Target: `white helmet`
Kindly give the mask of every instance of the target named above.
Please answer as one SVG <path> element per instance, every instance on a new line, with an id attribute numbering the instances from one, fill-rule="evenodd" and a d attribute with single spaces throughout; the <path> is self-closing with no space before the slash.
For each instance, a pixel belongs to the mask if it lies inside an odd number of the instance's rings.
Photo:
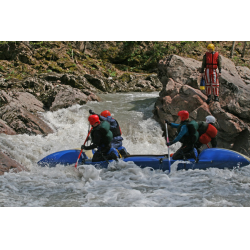
<path id="1" fill-rule="evenodd" d="M 216 122 L 216 118 L 214 116 L 210 115 L 206 117 L 206 123 L 215 123 Z"/>

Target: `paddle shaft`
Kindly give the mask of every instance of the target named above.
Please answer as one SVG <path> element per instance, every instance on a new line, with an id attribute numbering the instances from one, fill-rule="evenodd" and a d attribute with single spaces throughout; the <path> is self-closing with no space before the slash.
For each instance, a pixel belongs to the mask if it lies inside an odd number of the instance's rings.
<path id="1" fill-rule="evenodd" d="M 77 168 L 78 162 L 81 156 L 83 149 L 81 149 L 80 153 L 77 159 L 77 162 L 75 164 L 75 168 Z M 83 145 L 85 145 L 92 130 L 92 127 L 89 131 L 85 141 Z"/>
<path id="2" fill-rule="evenodd" d="M 168 145 L 168 147 L 168 153 L 169 167 L 169 174 L 171 170 L 170 154 L 169 147 Z M 166 124 L 166 138 L 167 142 L 169 142 L 168 131 L 167 122 Z"/>

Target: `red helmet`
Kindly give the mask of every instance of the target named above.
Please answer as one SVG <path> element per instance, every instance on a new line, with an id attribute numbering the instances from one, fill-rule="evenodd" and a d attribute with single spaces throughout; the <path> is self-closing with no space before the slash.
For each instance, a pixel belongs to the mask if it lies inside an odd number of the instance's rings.
<path id="1" fill-rule="evenodd" d="M 88 120 L 91 125 L 93 125 L 98 122 L 100 125 L 100 121 L 98 115 L 90 115 L 88 119 Z"/>
<path id="2" fill-rule="evenodd" d="M 111 116 L 111 115 L 110 111 L 106 110 L 102 111 L 100 115 L 106 117 Z"/>
<path id="3" fill-rule="evenodd" d="M 188 119 L 189 117 L 189 112 L 185 110 L 180 111 L 178 112 L 178 116 L 180 116 L 181 121 L 184 121 Z"/>

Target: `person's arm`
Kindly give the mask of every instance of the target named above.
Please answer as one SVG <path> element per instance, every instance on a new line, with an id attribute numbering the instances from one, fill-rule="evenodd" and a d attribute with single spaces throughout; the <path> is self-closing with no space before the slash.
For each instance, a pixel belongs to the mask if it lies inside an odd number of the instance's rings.
<path id="1" fill-rule="evenodd" d="M 204 69 L 206 68 L 206 55 L 203 56 L 202 67 L 200 73 L 204 73 Z"/>
<path id="2" fill-rule="evenodd" d="M 181 128 L 180 132 L 179 133 L 176 138 L 171 142 L 174 143 L 175 143 L 179 141 L 188 131 L 188 129 L 186 125 L 183 125 Z"/>
<path id="3" fill-rule="evenodd" d="M 180 125 L 175 123 L 174 123 L 170 123 L 170 126 L 174 128 L 176 128 Z"/>

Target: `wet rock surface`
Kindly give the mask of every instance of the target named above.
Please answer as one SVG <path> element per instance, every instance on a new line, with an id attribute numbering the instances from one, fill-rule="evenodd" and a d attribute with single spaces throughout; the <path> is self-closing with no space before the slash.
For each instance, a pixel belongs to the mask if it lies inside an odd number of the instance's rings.
<path id="1" fill-rule="evenodd" d="M 16 173 L 22 171 L 27 170 L 27 169 L 12 159 L 4 153 L 0 152 L 0 175 L 2 175 L 6 172 L 8 172 L 12 171 Z"/>

